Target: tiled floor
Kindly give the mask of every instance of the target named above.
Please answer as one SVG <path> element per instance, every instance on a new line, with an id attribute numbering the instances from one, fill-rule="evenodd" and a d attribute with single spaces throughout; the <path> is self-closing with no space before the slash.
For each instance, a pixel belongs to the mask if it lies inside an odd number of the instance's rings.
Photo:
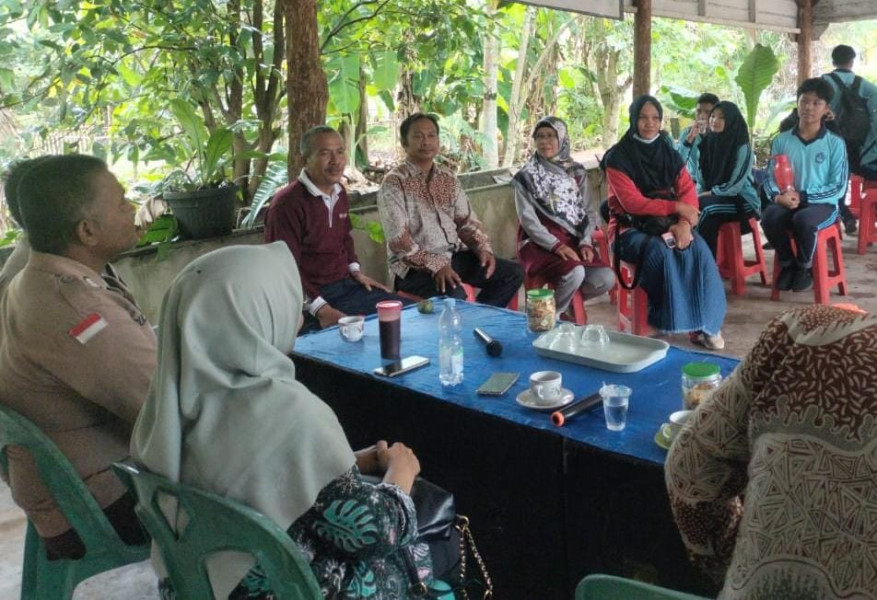
<path id="1" fill-rule="evenodd" d="M 741 297 L 728 295 L 728 310 L 724 330 L 727 345 L 722 354 L 743 356 L 769 320 L 781 311 L 811 304 L 813 300 L 813 292 L 783 293 L 781 302 L 770 302 L 770 288 L 761 286 L 754 277 L 747 285 L 746 294 Z M 12 600 L 19 597 L 25 520 L 22 512 L 13 504 L 8 487 L 0 483 L 0 600 Z M 100 575 L 80 585 L 75 596 L 77 600 L 94 599 L 106 600 L 113 599 L 137 600 L 158 598 L 155 578 L 147 561 Z M 855 253 L 856 237 L 847 236 L 843 243 L 850 295 L 844 298 L 832 293 L 831 302 L 852 302 L 873 314 L 877 314 L 877 250 L 873 249 L 866 255 L 860 256 Z M 604 299 L 586 305 L 590 322 L 615 326 L 615 308 Z M 691 347 L 685 335 L 668 338 L 671 343 L 681 346 Z M 773 252 L 767 252 L 768 268 L 772 268 Z"/>

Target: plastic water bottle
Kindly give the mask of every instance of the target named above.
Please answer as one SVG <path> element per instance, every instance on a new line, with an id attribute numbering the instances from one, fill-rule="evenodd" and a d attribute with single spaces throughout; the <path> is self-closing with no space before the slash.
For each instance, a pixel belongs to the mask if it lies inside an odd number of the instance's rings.
<path id="1" fill-rule="evenodd" d="M 456 300 L 452 298 L 447 298 L 439 320 L 439 379 L 443 386 L 457 385 L 463 381 L 463 346 L 461 334 L 462 328 L 462 318 L 456 307 Z"/>

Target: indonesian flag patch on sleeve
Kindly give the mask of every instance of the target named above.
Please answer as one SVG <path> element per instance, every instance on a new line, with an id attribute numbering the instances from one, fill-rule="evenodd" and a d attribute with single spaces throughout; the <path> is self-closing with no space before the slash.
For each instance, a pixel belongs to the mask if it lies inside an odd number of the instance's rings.
<path id="1" fill-rule="evenodd" d="M 84 345 L 94 337 L 101 331 L 108 326 L 107 322 L 99 313 L 92 313 L 86 317 L 74 327 L 70 329 L 68 333 L 80 343 Z"/>

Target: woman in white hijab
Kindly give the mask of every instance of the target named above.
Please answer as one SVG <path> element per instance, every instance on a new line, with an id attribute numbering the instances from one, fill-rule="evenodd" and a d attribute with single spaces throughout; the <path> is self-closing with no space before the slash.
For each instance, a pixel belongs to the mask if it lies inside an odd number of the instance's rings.
<path id="1" fill-rule="evenodd" d="M 166 477 L 217 493 L 255 508 L 286 529 L 309 560 L 326 598 L 405 598 L 409 585 L 402 553 L 410 553 L 424 582 L 432 580 L 430 555 L 426 545 L 413 543 L 417 527 L 414 507 L 408 494 L 420 465 L 412 451 L 399 442 L 388 447 L 386 441 L 354 454 L 333 411 L 295 379 L 295 367 L 289 357 L 300 322 L 303 297 L 297 266 L 285 243 L 260 246 L 237 246 L 218 250 L 196 259 L 179 273 L 165 296 L 161 311 L 159 361 L 148 399 L 138 419 L 132 439 L 132 456 L 143 466 Z M 217 556 L 209 566 L 216 597 L 271 598 L 266 582 L 249 558 L 228 553 Z M 361 481 L 359 472 L 384 474 L 382 483 L 374 485 Z M 161 584 L 164 597 L 174 597 L 168 580 Z"/>

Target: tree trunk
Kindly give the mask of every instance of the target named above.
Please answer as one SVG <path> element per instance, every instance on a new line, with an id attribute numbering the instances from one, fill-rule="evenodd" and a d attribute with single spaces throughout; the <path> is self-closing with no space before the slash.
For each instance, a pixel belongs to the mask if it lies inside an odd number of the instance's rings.
<path id="1" fill-rule="evenodd" d="M 500 39 L 495 34 L 495 29 L 492 25 L 495 12 L 492 7 L 488 7 L 487 12 L 489 23 L 483 42 L 484 96 L 482 105 L 481 126 L 483 141 L 482 153 L 487 169 L 496 169 L 499 164 L 497 121 L 497 93 L 498 65 L 501 46 Z"/>
<path id="2" fill-rule="evenodd" d="M 527 7 L 521 34 L 511 96 L 509 103 L 508 126 L 507 134 L 505 138 L 503 166 L 508 168 L 513 164 L 517 148 L 517 142 L 518 136 L 517 131 L 520 109 L 522 105 L 521 96 L 526 67 L 529 42 L 534 30 L 536 9 L 532 7 Z"/>
<path id="3" fill-rule="evenodd" d="M 288 71 L 287 85 L 289 116 L 289 150 L 288 165 L 290 181 L 294 178 L 299 168 L 301 156 L 298 149 L 300 138 L 307 129 L 325 122 L 328 97 L 328 83 L 321 61 L 319 38 L 317 27 L 317 9 L 316 0 L 283 0 L 286 18 L 287 59 Z"/>
<path id="4" fill-rule="evenodd" d="M 530 71 L 522 85 L 518 78 L 519 73 L 523 76 L 523 72 L 516 67 L 515 79 L 513 85 L 512 98 L 515 102 L 510 102 L 509 127 L 509 138 L 506 142 L 503 166 L 510 167 L 515 160 L 518 148 L 519 138 L 517 134 L 518 120 L 529 95 L 534 88 L 534 82 L 538 76 L 542 74 L 550 57 L 554 56 L 555 47 L 564 31 L 581 17 L 577 16 L 569 19 L 557 29 L 545 43 L 533 67 Z M 529 23 L 529 33 L 526 19 L 522 39 L 527 39 L 531 36 L 534 25 L 534 20 Z M 528 9 L 527 17 L 531 15 L 530 9 Z M 521 89 L 525 90 L 522 95 Z"/>
<path id="5" fill-rule="evenodd" d="M 595 70 L 600 100 L 603 107 L 603 143 L 605 147 L 614 143 L 618 137 L 618 117 L 622 97 L 632 82 L 632 78 L 628 75 L 623 82 L 619 83 L 617 66 L 621 51 L 613 48 L 607 43 L 602 43 L 595 49 Z"/>
<path id="6" fill-rule="evenodd" d="M 367 77 L 364 68 L 364 61 L 360 61 L 359 80 L 358 88 L 359 92 L 359 108 L 355 131 L 355 143 L 354 154 L 350 161 L 359 168 L 358 162 L 361 162 L 363 168 L 367 167 L 370 163 L 368 148 L 367 134 L 368 128 L 368 96 L 366 92 L 366 85 Z M 356 161 L 358 154 L 361 161 Z"/>
<path id="7" fill-rule="evenodd" d="M 262 69 L 256 71 L 254 94 L 254 105 L 260 124 L 255 149 L 268 155 L 280 133 L 274 126 L 277 109 L 282 93 L 280 77 L 284 53 L 275 50 L 267 81 Z M 253 159 L 250 171 L 247 198 L 253 197 L 267 168 L 269 159 L 267 157 Z M 273 44 L 276 49 L 284 48 L 285 43 L 283 9 L 279 3 L 275 6 L 273 18 Z M 264 18 L 264 0 L 256 0 L 253 9 L 253 25 L 256 30 L 262 31 Z M 253 40 L 255 62 L 262 65 L 264 61 L 264 47 L 260 35 L 254 35 Z"/>
<path id="8" fill-rule="evenodd" d="M 404 69 L 400 74 L 399 90 L 397 94 L 397 103 L 396 110 L 397 120 L 400 122 L 412 114 L 419 111 L 419 100 L 415 95 L 413 89 L 413 74 L 409 69 Z"/>

